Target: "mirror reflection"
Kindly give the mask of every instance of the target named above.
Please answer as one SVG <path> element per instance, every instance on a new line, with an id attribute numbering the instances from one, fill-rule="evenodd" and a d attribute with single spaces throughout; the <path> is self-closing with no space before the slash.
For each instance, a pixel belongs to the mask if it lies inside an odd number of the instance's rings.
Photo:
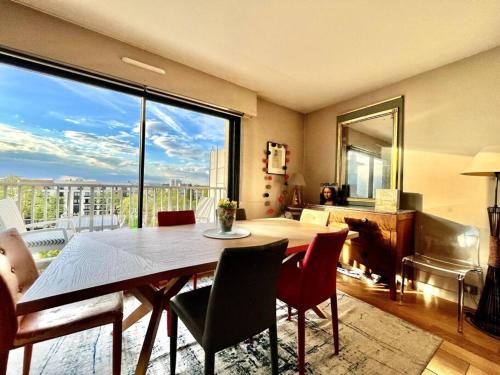
<path id="1" fill-rule="evenodd" d="M 346 162 L 344 179 L 349 186 L 350 197 L 357 198 L 374 198 L 376 189 L 386 188 L 390 188 L 391 182 L 391 165 L 393 122 L 393 114 L 386 114 L 386 115 L 354 123 L 347 124 L 342 126 L 342 136 L 345 147 L 345 158 Z"/>
<path id="2" fill-rule="evenodd" d="M 403 117 L 404 97 L 402 96 L 352 111 L 338 116 L 337 121 L 337 150 L 336 173 L 336 184 L 347 200 L 346 204 L 373 205 L 377 189 L 402 189 L 402 157 Z"/>

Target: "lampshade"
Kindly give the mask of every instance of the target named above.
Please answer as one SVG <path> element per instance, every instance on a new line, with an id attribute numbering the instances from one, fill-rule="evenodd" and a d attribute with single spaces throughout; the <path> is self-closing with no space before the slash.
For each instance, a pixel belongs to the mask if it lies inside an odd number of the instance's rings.
<path id="1" fill-rule="evenodd" d="M 471 162 L 465 170 L 461 173 L 462 175 L 479 176 L 495 176 L 495 173 L 500 173 L 500 146 L 495 145 L 493 146 L 487 146 L 480 150 L 475 156 Z"/>
<path id="2" fill-rule="evenodd" d="M 289 182 L 290 185 L 295 186 L 305 186 L 306 184 L 304 178 L 302 174 L 297 172 L 293 174 Z"/>

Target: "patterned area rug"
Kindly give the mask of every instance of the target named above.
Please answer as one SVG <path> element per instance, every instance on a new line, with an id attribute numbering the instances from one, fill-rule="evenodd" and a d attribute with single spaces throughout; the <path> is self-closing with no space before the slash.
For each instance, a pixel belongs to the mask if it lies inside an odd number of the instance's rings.
<path id="1" fill-rule="evenodd" d="M 338 296 L 340 351 L 338 356 L 333 355 L 333 345 L 331 320 L 318 318 L 312 311 L 306 314 L 306 374 L 420 374 L 423 370 L 441 343 L 441 339 L 381 310 L 340 292 Z M 111 325 L 34 345 L 31 374 L 111 374 Z M 255 337 L 253 342 L 245 342 L 217 353 L 215 367 L 217 374 L 271 374 L 268 332 L 266 332 Z M 287 308 L 280 303 L 277 307 L 280 374 L 293 374 L 297 372 L 296 361 L 297 323 L 295 318 L 290 322 L 286 320 Z M 180 322 L 179 324 L 177 374 L 203 374 L 204 352 Z M 149 314 L 123 334 L 122 374 L 133 374 L 149 319 Z M 165 318 L 163 316 L 147 373 L 152 375 L 169 374 L 169 340 L 166 334 Z M 11 352 L 7 374 L 22 374 L 22 348 Z M 138 305 L 137 301 L 131 297 L 126 299 L 126 315 Z M 329 317 L 330 308 L 329 303 L 324 303 L 321 307 Z"/>

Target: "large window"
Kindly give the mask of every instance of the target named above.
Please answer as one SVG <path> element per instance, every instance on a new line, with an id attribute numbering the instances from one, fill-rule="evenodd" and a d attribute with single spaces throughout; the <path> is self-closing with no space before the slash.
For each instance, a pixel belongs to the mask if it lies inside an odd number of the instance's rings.
<path id="1" fill-rule="evenodd" d="M 150 92 L 141 87 L 39 61 L 18 59 L 0 50 L 0 198 L 9 197 L 15 200 L 27 224 L 56 219 L 62 216 L 71 217 L 79 230 L 102 230 L 128 226 L 154 225 L 157 210 L 195 209 L 201 197 L 212 198 L 213 203 L 218 197 L 228 195 L 237 199 L 239 135 L 239 118 L 227 113 Z"/>
<path id="2" fill-rule="evenodd" d="M 227 142 L 229 126 L 229 121 L 223 118 L 209 115 L 151 100 L 146 103 L 146 121 L 143 218 L 145 225 L 155 225 L 155 213 L 159 210 L 170 210 L 175 207 L 182 210 L 196 209 L 201 198 L 208 198 L 210 203 L 203 219 L 210 220 L 215 217 L 215 204 L 218 199 L 227 195 Z"/>

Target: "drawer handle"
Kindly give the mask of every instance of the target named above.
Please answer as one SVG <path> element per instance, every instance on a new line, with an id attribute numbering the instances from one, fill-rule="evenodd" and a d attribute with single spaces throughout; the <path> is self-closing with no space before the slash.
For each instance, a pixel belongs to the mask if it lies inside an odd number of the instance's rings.
<path id="1" fill-rule="evenodd" d="M 361 221 L 363 223 L 368 223 L 369 220 L 365 217 L 366 218 L 362 218 Z"/>

